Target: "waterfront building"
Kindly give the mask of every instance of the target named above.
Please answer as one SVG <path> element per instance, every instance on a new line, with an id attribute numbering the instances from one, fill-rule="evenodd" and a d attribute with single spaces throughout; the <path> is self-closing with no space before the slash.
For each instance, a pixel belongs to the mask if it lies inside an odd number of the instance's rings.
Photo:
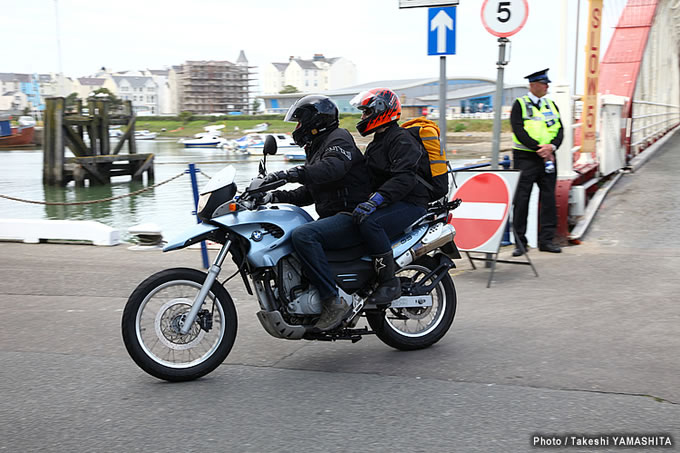
<path id="1" fill-rule="evenodd" d="M 343 57 L 327 58 L 322 54 L 315 54 L 312 59 L 306 59 L 290 56 L 287 63 L 270 63 L 265 66 L 263 72 L 263 94 L 277 94 L 287 85 L 296 87 L 299 92 L 317 92 L 338 89 L 356 84 L 357 72 L 355 64 Z"/>
<path id="2" fill-rule="evenodd" d="M 131 75 L 112 75 L 111 78 L 115 83 L 117 88 L 115 92 L 117 97 L 123 100 L 130 100 L 134 111 L 139 114 L 155 115 L 160 113 L 159 90 L 157 84 L 152 77 Z"/>
<path id="3" fill-rule="evenodd" d="M 438 116 L 439 100 L 439 78 L 422 78 L 420 79 L 390 80 L 383 80 L 331 90 L 312 90 L 312 92 L 328 96 L 337 104 L 340 113 L 360 113 L 348 103 L 355 95 L 370 88 L 383 87 L 391 89 L 399 96 L 403 107 L 403 118 L 420 116 L 424 114 Z M 448 79 L 447 96 L 447 115 L 488 115 L 494 110 L 493 99 L 496 88 L 496 81 L 492 79 L 473 77 L 453 77 Z M 265 113 L 285 113 L 294 102 L 305 93 L 292 93 L 290 94 L 265 94 L 260 96 L 264 102 Z M 505 85 L 504 90 L 502 108 L 504 113 L 508 113 L 515 98 L 526 93 L 526 85 Z"/>
<path id="4" fill-rule="evenodd" d="M 4 98 L 2 107 L 11 106 L 18 108 L 23 111 L 27 107 L 33 110 L 40 110 L 44 109 L 41 99 L 40 92 L 39 79 L 37 74 L 5 73 L 0 73 L 0 95 Z"/>
<path id="5" fill-rule="evenodd" d="M 108 77 L 83 77 L 75 79 L 72 91 L 77 93 L 79 98 L 85 100 L 94 91 L 98 89 L 105 88 L 109 90 L 113 94 L 117 95 L 117 87 L 114 81 Z"/>
<path id="6" fill-rule="evenodd" d="M 0 113 L 4 113 L 12 115 L 21 115 L 25 108 L 29 106 L 28 98 L 25 93 L 15 90 L 0 93 Z"/>
<path id="7" fill-rule="evenodd" d="M 250 112 L 250 98 L 252 77 L 253 73 L 242 50 L 236 63 L 228 61 L 187 61 L 181 65 L 172 67 L 169 74 L 170 91 L 175 90 L 177 112 L 188 111 L 198 115 L 240 113 L 246 114 Z"/>
<path id="8" fill-rule="evenodd" d="M 158 106 L 158 114 L 164 115 L 177 114 L 177 104 L 172 102 L 172 98 L 169 79 L 170 69 L 154 70 L 147 69 L 144 73 L 144 75 L 151 77 L 156 84 L 157 88 Z"/>
<path id="9" fill-rule="evenodd" d="M 40 74 L 38 75 L 41 98 L 41 104 L 44 104 L 44 99 L 50 97 L 66 97 L 77 90 L 74 87 L 74 80 L 69 77 L 65 77 L 62 73 L 50 73 L 48 74 Z"/>

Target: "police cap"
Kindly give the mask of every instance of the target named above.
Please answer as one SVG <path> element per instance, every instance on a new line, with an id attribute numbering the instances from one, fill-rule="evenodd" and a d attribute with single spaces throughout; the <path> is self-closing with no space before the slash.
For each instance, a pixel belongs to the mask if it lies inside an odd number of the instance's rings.
<path id="1" fill-rule="evenodd" d="M 549 68 L 540 71 L 538 71 L 527 76 L 524 77 L 530 81 L 528 82 L 534 82 L 549 83 L 551 82 L 547 75 Z"/>

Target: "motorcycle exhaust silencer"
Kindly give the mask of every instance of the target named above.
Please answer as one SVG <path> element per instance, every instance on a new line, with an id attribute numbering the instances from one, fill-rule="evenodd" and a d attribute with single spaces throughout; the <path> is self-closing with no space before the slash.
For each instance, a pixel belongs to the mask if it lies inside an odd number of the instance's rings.
<path id="1" fill-rule="evenodd" d="M 405 266 L 416 260 L 418 258 L 453 241 L 455 236 L 455 228 L 449 224 L 437 224 L 437 225 L 429 229 L 422 241 L 417 244 L 396 260 L 397 264 L 401 267 Z"/>

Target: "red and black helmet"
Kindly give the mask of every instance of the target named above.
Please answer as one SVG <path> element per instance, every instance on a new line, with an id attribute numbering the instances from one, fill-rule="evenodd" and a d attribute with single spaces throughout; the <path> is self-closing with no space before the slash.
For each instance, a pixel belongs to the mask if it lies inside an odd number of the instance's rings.
<path id="1" fill-rule="evenodd" d="M 374 132 L 378 128 L 400 119 L 401 113 L 401 105 L 397 96 L 393 91 L 383 88 L 375 88 L 360 93 L 351 100 L 350 104 L 361 111 L 366 117 L 357 123 L 357 129 L 362 136 L 368 135 Z"/>

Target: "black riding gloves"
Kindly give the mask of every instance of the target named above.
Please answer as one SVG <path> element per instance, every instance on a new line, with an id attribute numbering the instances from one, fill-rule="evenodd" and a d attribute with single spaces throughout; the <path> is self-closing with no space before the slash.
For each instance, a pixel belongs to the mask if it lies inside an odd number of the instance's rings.
<path id="1" fill-rule="evenodd" d="M 287 175 L 286 179 L 290 182 L 302 182 L 304 170 L 305 169 L 301 166 L 297 166 L 291 168 L 286 171 Z"/>
<path id="2" fill-rule="evenodd" d="M 279 180 L 286 179 L 286 171 L 281 170 L 276 172 L 270 173 L 265 176 L 263 183 L 267 184 L 275 182 Z"/>
<path id="3" fill-rule="evenodd" d="M 361 203 L 356 206 L 352 214 L 354 223 L 360 224 L 378 208 L 384 201 L 383 197 L 380 193 L 376 192 L 370 196 L 369 200 Z"/>
<path id="4" fill-rule="evenodd" d="M 264 184 L 268 184 L 280 180 L 285 180 L 289 182 L 301 182 L 303 175 L 305 169 L 301 166 L 297 166 L 284 171 L 283 170 L 271 173 L 265 176 L 264 180 Z"/>

